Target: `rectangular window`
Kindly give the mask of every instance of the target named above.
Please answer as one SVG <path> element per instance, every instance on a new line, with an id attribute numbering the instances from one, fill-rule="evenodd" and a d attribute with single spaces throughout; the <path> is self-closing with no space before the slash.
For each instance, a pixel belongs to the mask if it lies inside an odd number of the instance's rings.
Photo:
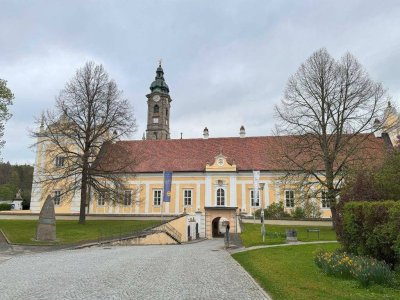
<path id="1" fill-rule="evenodd" d="M 157 118 L 153 118 L 153 123 L 159 123 L 159 119 Z"/>
<path id="2" fill-rule="evenodd" d="M 130 206 L 132 203 L 132 191 L 128 190 L 127 189 L 124 193 L 124 199 L 123 204 L 126 206 Z"/>
<path id="3" fill-rule="evenodd" d="M 102 191 L 98 193 L 98 206 L 104 206 L 105 204 L 105 193 L 106 192 Z"/>
<path id="4" fill-rule="evenodd" d="M 56 167 L 62 167 L 64 166 L 65 158 L 66 157 L 60 156 L 56 156 L 55 163 Z"/>
<path id="5" fill-rule="evenodd" d="M 286 190 L 285 193 L 285 203 L 286 207 L 293 207 L 295 206 L 294 199 L 294 191 L 292 190 Z"/>
<path id="6" fill-rule="evenodd" d="M 153 202 L 154 206 L 160 206 L 161 204 L 162 191 L 160 190 L 153 190 Z"/>
<path id="7" fill-rule="evenodd" d="M 260 189 L 258 192 L 257 199 L 255 199 L 255 190 L 253 189 L 251 190 L 250 190 L 251 206 L 254 207 L 259 207 L 260 205 L 260 200 L 259 202 L 260 196 Z"/>
<path id="8" fill-rule="evenodd" d="M 187 189 L 185 190 L 184 191 L 184 206 L 191 206 L 192 204 L 192 190 L 188 189 Z"/>
<path id="9" fill-rule="evenodd" d="M 60 205 L 61 201 L 61 191 L 57 190 L 55 191 L 54 192 L 54 204 L 56 205 Z"/>
<path id="10" fill-rule="evenodd" d="M 330 203 L 328 199 L 328 192 L 326 191 L 321 191 L 321 207 L 324 208 L 330 208 Z"/>

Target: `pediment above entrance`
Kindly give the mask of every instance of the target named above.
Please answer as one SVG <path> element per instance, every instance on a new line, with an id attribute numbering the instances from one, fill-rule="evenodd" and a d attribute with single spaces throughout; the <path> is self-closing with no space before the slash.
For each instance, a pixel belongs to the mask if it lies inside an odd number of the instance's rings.
<path id="1" fill-rule="evenodd" d="M 229 164 L 226 157 L 222 154 L 220 154 L 216 156 L 213 164 L 211 165 L 207 164 L 206 167 L 206 171 L 222 172 L 231 171 L 236 171 L 236 164 Z"/>

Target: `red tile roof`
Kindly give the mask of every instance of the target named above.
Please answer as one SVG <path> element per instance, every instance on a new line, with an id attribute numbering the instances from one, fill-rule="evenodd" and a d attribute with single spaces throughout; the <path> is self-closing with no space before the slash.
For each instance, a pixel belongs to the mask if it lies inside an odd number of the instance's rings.
<path id="1" fill-rule="evenodd" d="M 278 160 L 280 147 L 285 144 L 292 144 L 296 139 L 292 136 L 264 136 L 262 137 L 248 137 L 244 138 L 234 137 L 223 138 L 193 139 L 151 140 L 142 140 L 120 141 L 113 144 L 109 143 L 104 144 L 94 165 L 97 170 L 105 170 L 128 173 L 147 173 L 167 171 L 182 172 L 198 172 L 205 171 L 206 164 L 213 164 L 216 156 L 221 153 L 226 157 L 228 162 L 237 166 L 237 171 L 249 171 L 253 170 L 270 171 L 281 171 L 286 170 L 284 165 Z M 383 139 L 376 138 L 372 134 L 362 136 L 367 137 L 366 142 L 371 146 L 368 152 L 374 156 L 383 157 L 385 147 Z"/>

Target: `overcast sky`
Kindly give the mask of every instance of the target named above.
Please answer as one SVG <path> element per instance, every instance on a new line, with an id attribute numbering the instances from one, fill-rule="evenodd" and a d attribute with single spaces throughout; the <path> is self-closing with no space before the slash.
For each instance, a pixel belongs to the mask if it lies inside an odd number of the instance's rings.
<path id="1" fill-rule="evenodd" d="M 244 124 L 248 136 L 269 135 L 274 125 L 273 106 L 281 99 L 287 79 L 316 50 L 324 46 L 337 59 L 348 51 L 356 56 L 374 80 L 382 82 L 398 106 L 400 97 L 400 1 L 281 1 L 214 1 L 44 1 L 0 1 L 0 78 L 6 79 L 15 96 L 15 103 L 12 108 L 13 118 L 7 123 L 5 136 L 6 144 L 1 155 L 4 161 L 33 164 L 35 153 L 29 147 L 33 142 L 28 131 L 34 127 L 34 120 L 45 110 L 53 107 L 57 95 L 76 70 L 89 60 L 101 63 L 123 91 L 125 96 L 133 104 L 139 131 L 131 138 L 139 139 L 146 128 L 147 105 L 145 96 L 154 77 L 158 59 L 162 58 L 166 81 L 170 88 L 171 102 L 171 138 L 179 138 L 182 131 L 184 138 L 200 138 L 205 125 L 209 128 L 210 137 L 238 136 L 240 126 Z"/>

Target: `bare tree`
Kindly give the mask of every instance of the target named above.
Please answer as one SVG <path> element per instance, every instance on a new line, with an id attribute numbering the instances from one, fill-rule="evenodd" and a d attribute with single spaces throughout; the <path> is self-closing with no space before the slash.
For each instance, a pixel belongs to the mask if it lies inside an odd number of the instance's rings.
<path id="1" fill-rule="evenodd" d="M 46 161 L 40 166 L 36 165 L 38 177 L 36 183 L 40 183 L 42 187 L 50 190 L 56 187 L 61 189 L 63 195 L 69 195 L 69 200 L 74 193 L 80 193 L 80 210 L 79 223 L 85 223 L 85 208 L 88 203 L 88 195 L 92 189 L 99 191 L 110 191 L 113 196 L 107 197 L 107 200 L 117 202 L 122 200 L 117 193 L 122 189 L 124 182 L 119 173 L 128 165 L 137 163 L 137 157 L 126 154 L 124 147 L 115 147 L 119 152 L 112 165 L 106 170 L 100 170 L 94 171 L 91 167 L 103 144 L 113 143 L 121 137 L 135 132 L 136 124 L 132 108 L 122 94 L 114 80 L 111 80 L 102 65 L 97 65 L 93 62 L 87 62 L 85 66 L 77 70 L 75 75 L 65 86 L 58 96 L 55 109 L 47 112 L 42 116 L 40 131 L 34 134 L 38 137 L 38 147 L 42 146 L 46 156 Z"/>
<path id="2" fill-rule="evenodd" d="M 283 139 L 279 150 L 282 155 L 278 158 L 288 171 L 285 176 L 300 186 L 301 193 L 307 194 L 311 190 L 322 188 L 326 191 L 325 198 L 328 202 L 330 207 L 334 224 L 337 216 L 336 206 L 338 193 L 347 169 L 356 164 L 375 159 L 374 155 L 382 155 L 382 150 L 371 133 L 381 129 L 374 121 L 377 117 L 382 118 L 387 99 L 386 93 L 381 84 L 372 81 L 367 73 L 358 61 L 349 53 L 345 54 L 340 61 L 334 60 L 324 48 L 313 53 L 300 67 L 294 75 L 289 78 L 282 101 L 276 108 L 276 112 L 279 123 L 277 127 L 277 134 L 290 135 Z"/>

